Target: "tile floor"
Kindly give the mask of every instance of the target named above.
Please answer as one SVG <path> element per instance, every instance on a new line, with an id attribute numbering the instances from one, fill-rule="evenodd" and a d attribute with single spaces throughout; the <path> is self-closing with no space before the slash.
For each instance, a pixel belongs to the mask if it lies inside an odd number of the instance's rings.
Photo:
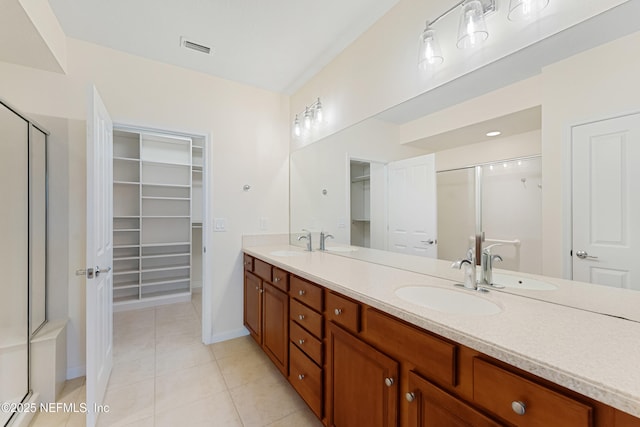
<path id="1" fill-rule="evenodd" d="M 277 426 L 318 427 L 322 425 L 259 347 L 249 336 L 207 346 L 200 343 L 201 294 L 195 294 L 192 303 L 175 304 L 114 314 L 114 366 L 104 401 L 111 411 L 101 415 L 97 426 L 157 427 L 187 425 L 191 427 Z M 72 427 L 85 426 L 84 418 L 81 414 L 57 413 L 39 413 L 33 420 L 31 427 L 67 426 Z M 84 402 L 84 378 L 67 381 L 60 402 Z"/>

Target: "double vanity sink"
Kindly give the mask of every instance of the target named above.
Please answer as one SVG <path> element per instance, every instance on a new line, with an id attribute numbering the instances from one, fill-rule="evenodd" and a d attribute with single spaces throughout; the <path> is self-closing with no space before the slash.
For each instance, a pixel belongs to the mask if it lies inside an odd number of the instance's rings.
<path id="1" fill-rule="evenodd" d="M 511 294 L 510 290 L 526 290 L 532 293 L 561 294 L 566 291 L 557 285 L 526 274 L 494 272 L 493 281 L 496 287 L 488 292 L 476 292 L 456 286 L 462 278 L 458 271 L 451 270 L 451 280 L 403 270 L 347 257 L 333 255 L 328 251 L 307 252 L 292 245 L 244 247 L 245 253 L 261 259 L 300 277 L 428 331 L 487 355 L 640 418 L 640 372 L 638 368 L 637 344 L 640 340 L 640 324 L 594 313 Z"/>

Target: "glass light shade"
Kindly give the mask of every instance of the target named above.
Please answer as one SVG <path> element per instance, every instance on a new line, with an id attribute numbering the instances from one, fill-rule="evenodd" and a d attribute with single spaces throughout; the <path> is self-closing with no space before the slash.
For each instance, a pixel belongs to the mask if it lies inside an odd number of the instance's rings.
<path id="1" fill-rule="evenodd" d="M 323 119 L 323 108 L 319 98 L 318 99 L 315 107 L 314 118 L 317 123 L 322 123 Z"/>
<path id="2" fill-rule="evenodd" d="M 547 7 L 549 0 L 510 0 L 508 18 L 511 21 L 522 21 L 531 19 L 537 16 L 543 9 Z"/>
<path id="3" fill-rule="evenodd" d="M 311 113 L 311 112 L 307 106 L 305 109 L 305 110 L 303 122 L 305 130 L 306 129 L 307 130 L 311 129 L 312 120 Z"/>
<path id="4" fill-rule="evenodd" d="M 294 135 L 297 137 L 301 136 L 302 131 L 301 129 L 300 122 L 298 116 L 296 114 L 293 129 Z"/>
<path id="5" fill-rule="evenodd" d="M 470 0 L 472 1 L 465 2 L 462 7 L 462 12 L 459 25 L 457 47 L 463 49 L 471 48 L 483 43 L 488 37 L 488 33 L 484 16 L 482 4 L 479 0 Z"/>
<path id="6" fill-rule="evenodd" d="M 419 56 L 418 64 L 420 69 L 425 70 L 432 66 L 441 64 L 444 60 L 439 43 L 436 37 L 436 31 L 427 26 L 420 38 Z"/>

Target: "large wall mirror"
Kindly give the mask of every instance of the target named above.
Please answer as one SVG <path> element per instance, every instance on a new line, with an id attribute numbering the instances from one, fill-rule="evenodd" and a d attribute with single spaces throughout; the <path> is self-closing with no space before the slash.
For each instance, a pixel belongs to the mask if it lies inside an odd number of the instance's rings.
<path id="1" fill-rule="evenodd" d="M 634 272 L 631 263 L 608 262 L 605 258 L 633 260 L 629 252 L 616 252 L 611 248 L 633 248 L 636 230 L 640 230 L 640 211 L 632 211 L 640 202 L 630 171 L 640 162 L 640 127 L 638 88 L 626 91 L 623 76 L 640 72 L 640 60 L 625 51 L 640 42 L 639 24 L 620 29 L 626 4 L 573 27 L 555 41 L 554 50 L 543 56 L 535 45 L 518 53 L 520 58 L 537 51 L 536 71 L 525 79 L 497 89 L 494 81 L 488 83 L 483 95 L 456 99 L 434 112 L 432 99 L 443 91 L 432 91 L 291 153 L 290 185 L 291 245 L 304 229 L 332 234 L 325 246 L 332 253 L 457 280 L 463 276 L 448 267 L 451 261 L 463 257 L 481 234 L 484 248 L 490 245 L 503 261 L 495 265 L 507 285 L 503 291 L 640 321 L 640 271 Z M 574 41 L 597 25 L 603 38 L 587 37 L 577 51 Z M 472 79 L 462 78 L 447 84 L 446 90 L 463 91 Z M 532 275 L 545 275 L 554 280 L 536 282 Z M 491 131 L 501 131 L 501 135 L 489 136 Z"/>

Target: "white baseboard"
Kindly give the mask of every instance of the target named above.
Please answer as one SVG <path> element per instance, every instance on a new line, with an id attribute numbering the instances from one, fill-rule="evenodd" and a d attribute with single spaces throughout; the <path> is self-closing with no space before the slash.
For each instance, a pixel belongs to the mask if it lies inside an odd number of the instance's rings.
<path id="1" fill-rule="evenodd" d="M 249 335 L 248 331 L 244 326 L 242 328 L 235 330 L 213 335 L 210 338 L 205 344 L 211 344 L 219 342 L 225 341 L 244 336 Z"/>
<path id="2" fill-rule="evenodd" d="M 86 367 L 85 365 L 77 367 L 67 368 L 67 377 L 66 379 L 68 380 L 80 377 L 86 376 Z"/>

